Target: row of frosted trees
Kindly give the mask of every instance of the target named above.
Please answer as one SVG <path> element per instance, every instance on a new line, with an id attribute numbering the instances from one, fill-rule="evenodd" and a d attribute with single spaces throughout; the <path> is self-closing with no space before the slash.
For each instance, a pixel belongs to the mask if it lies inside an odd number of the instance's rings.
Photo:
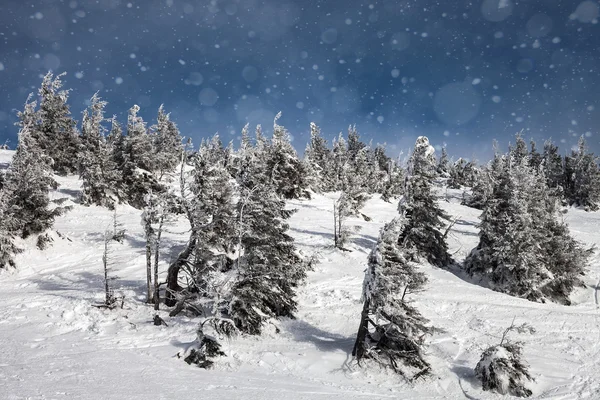
<path id="1" fill-rule="evenodd" d="M 46 75 L 37 100 L 29 99 L 20 115 L 19 143 L 11 165 L 0 181 L 0 265 L 14 265 L 14 256 L 20 251 L 13 238 L 37 235 L 40 249 L 48 245 L 47 231 L 56 217 L 67 210 L 49 202 L 49 191 L 58 187 L 53 174 L 79 174 L 83 183 L 81 202 L 113 209 L 123 202 L 140 209 L 146 239 L 148 303 L 168 305 L 171 315 L 191 311 L 201 316 L 197 344 L 186 352 L 184 360 L 207 368 L 221 352 L 217 338 L 209 335 L 260 334 L 273 318 L 292 317 L 297 308 L 296 291 L 315 261 L 297 252 L 287 222 L 294 211 L 286 208 L 286 199 L 310 198 L 312 192 L 340 192 L 334 207 L 334 247 L 345 251 L 352 232 L 347 223 L 350 217 L 369 218 L 360 212 L 366 201 L 376 192 L 389 202 L 398 197 L 399 216 L 383 228 L 378 242 L 369 257 L 364 286 L 364 304 L 353 354 L 359 362 L 372 359 L 411 379 L 433 373 L 423 351 L 426 336 L 435 331 L 411 301 L 414 294 L 425 289 L 428 277 L 419 267 L 425 261 L 441 269 L 455 264 L 448 252 L 446 237 L 453 224 L 437 203 L 437 187 L 472 187 L 462 201 L 482 210 L 479 244 L 468 256 L 462 267 L 475 278 L 485 280 L 492 289 L 534 301 L 569 304 L 569 295 L 579 285 L 590 253 L 572 238 L 558 211 L 563 201 L 595 210 L 600 198 L 600 175 L 596 158 L 586 150 L 584 140 L 570 156 L 561 158 L 555 146 L 547 143 L 542 154 L 528 149 L 520 135 L 507 153 L 497 153 L 485 167 L 461 160 L 451 163 L 444 151 L 438 161 L 426 137 L 419 137 L 405 169 L 386 155 L 385 146 L 362 143 L 355 127 L 329 145 L 314 123 L 303 160 L 298 157 L 286 129 L 275 118 L 272 137 L 267 138 L 259 125 L 251 136 L 248 125 L 242 131 L 239 149 L 223 145 L 218 136 L 202 142 L 197 150 L 183 144 L 178 128 L 161 106 L 154 125 L 149 126 L 139 115 L 139 106 L 130 108 L 126 126 L 104 116 L 106 103 L 94 94 L 78 128 L 68 109 L 68 92 L 64 90 L 59 76 Z M 518 343 L 504 338 L 499 345 L 487 349 L 476 371 L 486 389 L 522 395 L 532 394 L 525 384 L 530 377 Z M 187 244 L 169 265 L 165 285 L 158 283 L 158 263 L 162 231 L 177 215 L 185 217 L 191 227 Z M 506 332 L 527 330 L 525 326 L 511 325 Z M 115 301 L 107 287 L 107 308 Z"/>

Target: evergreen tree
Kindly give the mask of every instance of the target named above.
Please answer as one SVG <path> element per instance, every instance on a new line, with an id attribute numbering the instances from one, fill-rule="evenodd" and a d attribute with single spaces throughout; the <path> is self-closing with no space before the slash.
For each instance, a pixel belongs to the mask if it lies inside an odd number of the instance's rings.
<path id="1" fill-rule="evenodd" d="M 14 235 L 10 228 L 16 226 L 16 222 L 11 214 L 8 213 L 8 192 L 0 188 L 0 214 L 2 217 L 0 220 L 0 269 L 17 266 L 14 260 L 15 256 L 23 250 L 18 248 L 14 242 Z"/>
<path id="2" fill-rule="evenodd" d="M 194 284 L 194 289 L 206 297 L 211 298 L 222 296 L 210 285 L 217 280 L 214 276 L 231 268 L 233 264 L 236 238 L 236 226 L 233 182 L 225 165 L 226 161 L 219 151 L 221 145 L 216 135 L 211 142 L 202 146 L 197 154 L 193 158 L 193 169 L 191 174 L 190 191 L 192 195 L 190 202 L 191 211 L 194 215 L 193 220 L 195 225 L 193 229 L 197 235 L 197 244 L 192 254 L 191 269 L 192 273 L 191 280 Z"/>
<path id="3" fill-rule="evenodd" d="M 427 281 L 425 274 L 417 269 L 417 265 L 409 260 L 415 259 L 411 249 L 398 244 L 405 228 L 406 221 L 400 217 L 387 224 L 381 231 L 377 244 L 371 252 L 363 286 L 363 299 L 364 303 L 361 319 L 353 353 L 359 363 L 364 359 L 371 359 L 387 367 L 408 378 L 413 379 L 429 373 L 430 365 L 423 357 L 424 337 L 433 331 L 428 322 L 408 300 L 409 295 L 423 289 Z"/>
<path id="4" fill-rule="evenodd" d="M 180 161 L 181 153 L 183 149 L 182 140 L 179 130 L 174 122 L 170 120 L 170 115 L 164 111 L 163 104 L 158 109 L 157 124 L 151 127 L 154 153 L 152 162 L 153 168 L 156 172 L 160 181 L 165 173 L 173 172 Z"/>
<path id="5" fill-rule="evenodd" d="M 387 202 L 390 202 L 392 198 L 402 195 L 404 187 L 404 183 L 405 179 L 403 169 L 394 161 L 390 160 L 387 171 L 387 176 L 384 182 L 382 190 L 382 199 Z"/>
<path id="6" fill-rule="evenodd" d="M 510 154 L 496 159 L 492 181 L 492 190 L 484 206 L 480 226 L 480 243 L 465 260 L 465 265 L 468 272 L 488 277 L 496 290 L 534 301 L 544 301 L 548 299 L 566 304 L 570 303 L 568 296 L 575 286 L 581 285 L 581 275 L 587 262 L 588 254 L 577 242 L 572 239 L 565 224 L 558 220 L 556 198 L 547 187 L 543 169 L 535 170 L 530 165 L 528 155 L 519 160 Z"/>
<path id="7" fill-rule="evenodd" d="M 529 154 L 530 166 L 535 169 L 537 169 L 542 165 L 543 159 L 543 155 L 538 152 L 537 149 L 535 141 L 532 138 L 530 141 L 530 150 Z"/>
<path id="8" fill-rule="evenodd" d="M 82 203 L 87 205 L 94 204 L 110 208 L 114 208 L 117 199 L 113 189 L 119 180 L 116 164 L 112 158 L 111 150 L 108 146 L 105 137 L 106 128 L 102 125 L 105 120 L 104 115 L 104 109 L 107 103 L 103 101 L 96 94 L 92 97 L 89 109 L 84 111 L 82 122 L 80 158 L 79 163 L 79 174 L 83 182 Z"/>
<path id="9" fill-rule="evenodd" d="M 110 161 L 115 167 L 115 174 L 113 190 L 121 203 L 128 201 L 127 188 L 132 182 L 132 177 L 135 172 L 135 168 L 126 151 L 126 142 L 124 133 L 121 124 L 117 121 L 114 115 L 111 120 L 111 128 L 106 140 L 106 147 L 110 154 Z"/>
<path id="10" fill-rule="evenodd" d="M 334 177 L 331 168 L 331 152 L 327 146 L 327 141 L 321 135 L 320 128 L 314 123 L 310 123 L 311 137 L 305 152 L 304 157 L 307 167 L 311 172 L 311 188 L 316 192 L 329 191 L 334 190 Z"/>
<path id="11" fill-rule="evenodd" d="M 159 182 L 158 177 L 154 175 L 155 167 L 154 159 L 153 136 L 148 133 L 145 122 L 138 115 L 140 108 L 135 104 L 128 112 L 127 135 L 123 135 L 120 125 L 113 120 L 113 129 L 109 137 L 109 143 L 113 143 L 113 159 L 117 166 L 120 177 L 119 188 L 120 196 L 122 200 L 139 209 L 143 208 L 145 203 L 144 198 L 151 190 L 156 194 L 163 193 L 166 189 L 164 185 Z"/>
<path id="12" fill-rule="evenodd" d="M 588 152 L 584 137 L 582 135 L 579 140 L 577 150 L 572 151 L 571 156 L 565 158 L 565 194 L 570 204 L 579 206 L 591 211 L 597 211 L 600 207 L 600 171 L 598 165 L 599 158 Z"/>
<path id="13" fill-rule="evenodd" d="M 135 104 L 129 111 L 127 125 L 127 135 L 125 139 L 125 150 L 130 159 L 136 167 L 149 171 L 154 171 L 154 159 L 153 138 L 149 135 L 144 121 L 138 114 L 141 108 Z"/>
<path id="14" fill-rule="evenodd" d="M 348 157 L 351 163 L 355 162 L 356 158 L 361 151 L 368 146 L 360 140 L 360 136 L 358 131 L 355 125 L 348 126 L 348 134 L 347 147 Z"/>
<path id="15" fill-rule="evenodd" d="M 409 162 L 406 180 L 405 193 L 399 204 L 399 210 L 401 214 L 405 214 L 408 222 L 400 238 L 401 243 L 407 247 L 413 246 L 417 255 L 426 259 L 432 264 L 440 267 L 448 265 L 452 261 L 447 249 L 444 234 L 439 230 L 445 227 L 444 220 L 449 220 L 449 216 L 440 208 L 433 190 L 433 181 L 436 175 L 435 171 L 436 163 L 433 147 L 430 145 L 427 137 L 421 136 L 417 140 Z"/>
<path id="16" fill-rule="evenodd" d="M 549 140 L 544 143 L 544 150 L 541 163 L 544 169 L 548 187 L 552 189 L 560 189 L 564 196 L 563 179 L 564 169 L 562 156 L 559 153 L 558 147 Z"/>
<path id="17" fill-rule="evenodd" d="M 11 164 L 7 172 L 6 181 L 3 193 L 6 197 L 5 210 L 6 219 L 10 221 L 10 225 L 4 228 L 24 238 L 34 234 L 41 233 L 52 226 L 55 217 L 61 214 L 62 209 L 58 208 L 50 209 L 49 190 L 56 189 L 58 185 L 52 176 L 51 167 L 52 159 L 41 152 L 41 148 L 31 134 L 31 126 L 27 124 L 22 126 L 19 133 L 19 142 Z"/>
<path id="18" fill-rule="evenodd" d="M 292 237 L 287 234 L 288 226 L 286 221 L 294 211 L 285 208 L 285 202 L 277 193 L 274 187 L 267 184 L 256 184 L 256 182 L 264 182 L 266 178 L 258 176 L 265 174 L 265 170 L 255 157 L 254 151 L 244 154 L 243 168 L 237 178 L 240 193 L 237 208 L 237 226 L 239 237 L 239 253 L 237 263 L 238 277 L 231 291 L 231 299 L 227 313 L 240 331 L 250 334 L 260 334 L 265 323 L 271 318 L 284 317 L 292 317 L 297 306 L 295 298 L 295 289 L 306 276 L 306 266 L 296 253 Z"/>
<path id="19" fill-rule="evenodd" d="M 267 153 L 267 161 L 266 166 L 277 193 L 287 199 L 295 199 L 310 196 L 306 190 L 308 188 L 307 175 L 303 164 L 299 159 L 290 141 L 290 137 L 288 131 L 282 126 L 278 125 L 278 120 L 281 116 L 281 112 L 275 117 L 274 124 L 274 130 L 271 144 L 268 148 Z"/>
<path id="20" fill-rule="evenodd" d="M 515 135 L 515 145 L 509 146 L 509 152 L 511 156 L 518 160 L 521 160 L 525 158 L 529 159 L 529 153 L 527 145 L 520 132 Z"/>
<path id="21" fill-rule="evenodd" d="M 446 149 L 445 145 L 442 149 L 440 157 L 438 162 L 436 171 L 439 176 L 444 177 L 449 177 L 450 175 L 450 168 L 451 168 Z"/>
<path id="22" fill-rule="evenodd" d="M 61 78 L 64 74 L 56 76 L 49 72 L 44 78 L 39 90 L 40 106 L 36 118 L 36 123 L 30 126 L 31 135 L 44 154 L 53 160 L 52 167 L 55 172 L 62 175 L 76 172 L 79 146 L 79 139 L 76 129 L 76 123 L 72 117 L 67 103 L 69 91 L 61 89 L 63 85 Z"/>
<path id="23" fill-rule="evenodd" d="M 459 158 L 455 163 L 450 166 L 449 173 L 449 178 L 447 182 L 448 187 L 454 189 L 460 189 L 464 185 L 466 180 L 465 177 L 465 170 L 466 162 L 463 158 Z"/>
<path id="24" fill-rule="evenodd" d="M 343 190 L 346 188 L 347 180 L 347 175 L 350 168 L 348 149 L 347 148 L 346 142 L 341 133 L 340 133 L 337 140 L 334 140 L 333 145 L 332 156 L 333 160 L 331 168 L 333 172 L 334 186 L 334 190 Z"/>

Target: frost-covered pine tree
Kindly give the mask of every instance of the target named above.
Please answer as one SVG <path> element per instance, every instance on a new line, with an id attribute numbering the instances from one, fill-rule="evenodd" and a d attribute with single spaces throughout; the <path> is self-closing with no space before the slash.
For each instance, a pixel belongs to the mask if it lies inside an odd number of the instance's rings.
<path id="1" fill-rule="evenodd" d="M 44 154 L 53 160 L 52 167 L 55 172 L 62 175 L 77 172 L 77 168 L 79 145 L 79 139 L 76 128 L 76 123 L 72 117 L 67 103 L 69 91 L 61 89 L 63 85 L 61 78 L 65 73 L 55 76 L 50 71 L 44 78 L 39 90 L 40 106 L 37 112 L 37 122 L 30 126 L 31 134 Z"/>
<path id="2" fill-rule="evenodd" d="M 338 139 L 333 141 L 332 160 L 332 164 L 331 169 L 333 173 L 334 185 L 334 190 L 343 190 L 346 188 L 347 180 L 347 176 L 350 166 L 346 141 L 340 132 Z"/>
<path id="3" fill-rule="evenodd" d="M 303 164 L 299 159 L 295 150 L 291 144 L 289 132 L 277 123 L 282 113 L 278 113 L 274 120 L 274 130 L 272 139 L 270 145 L 267 150 L 266 166 L 273 184 L 278 194 L 287 199 L 294 199 L 306 197 L 311 197 L 307 191 L 308 185 L 308 178 Z"/>
<path id="4" fill-rule="evenodd" d="M 391 367 L 394 371 L 411 380 L 429 373 L 430 367 L 423 354 L 425 337 L 433 331 L 428 322 L 409 301 L 409 295 L 423 289 L 427 281 L 426 275 L 418 269 L 418 265 L 411 261 L 415 256 L 410 254 L 414 250 L 399 243 L 407 222 L 402 216 L 383 226 L 377 243 L 369 256 L 368 265 L 363 286 L 363 299 L 364 303 L 358 333 L 352 354 L 359 363 L 365 359 L 371 359 L 386 367 Z"/>
<path id="5" fill-rule="evenodd" d="M 173 172 L 176 168 L 180 161 L 181 152 L 183 151 L 182 138 L 176 124 L 170 119 L 170 115 L 164 111 L 163 104 L 158 109 L 157 123 L 150 128 L 152 135 L 153 143 L 152 147 L 154 152 L 152 161 L 153 169 L 156 173 L 159 181 L 167 173 Z"/>
<path id="6" fill-rule="evenodd" d="M 192 273 L 191 280 L 194 284 L 194 289 L 206 297 L 215 298 L 224 295 L 218 292 L 219 288 L 214 286 L 219 274 L 232 268 L 237 238 L 234 183 L 226 166 L 227 160 L 219 150 L 223 148 L 217 136 L 211 141 L 201 146 L 199 151 L 193 158 L 193 169 L 191 175 L 190 190 L 191 196 L 190 203 L 191 211 L 194 215 L 193 220 L 195 225 L 193 229 L 197 235 L 197 244 L 192 255 L 190 269 Z"/>
<path id="7" fill-rule="evenodd" d="M 424 258 L 432 264 L 440 267 L 445 266 L 452 262 L 447 246 L 444 235 L 441 231 L 445 226 L 444 220 L 449 220 L 449 216 L 439 207 L 436 196 L 433 190 L 433 182 L 436 176 L 436 160 L 434 154 L 434 148 L 430 145 L 427 137 L 421 136 L 417 140 L 408 164 L 405 189 L 405 193 L 398 206 L 401 214 L 406 214 L 407 224 L 399 241 L 406 247 L 414 247 L 418 256 Z"/>
<path id="8" fill-rule="evenodd" d="M 532 391 L 526 386 L 529 382 L 534 380 L 529 371 L 529 367 L 523 358 L 521 342 L 516 342 L 508 340 L 508 334 L 513 331 L 520 333 L 534 333 L 535 331 L 531 326 L 525 323 L 521 325 L 514 325 L 514 321 L 504 332 L 499 344 L 488 347 L 483 353 L 480 360 L 475 368 L 475 375 L 481 382 L 484 391 L 494 391 L 503 395 L 510 395 L 520 397 L 528 397 L 532 395 Z"/>
<path id="9" fill-rule="evenodd" d="M 440 157 L 437 166 L 436 171 L 439 176 L 444 177 L 449 177 L 450 171 L 450 167 L 451 169 L 450 163 L 446 149 L 445 145 L 442 149 Z"/>
<path id="10" fill-rule="evenodd" d="M 14 241 L 14 234 L 10 228 L 16 226 L 16 221 L 13 220 L 13 216 L 8 213 L 8 193 L 4 190 L 0 188 L 0 214 L 2 217 L 0 220 L 0 269 L 11 267 L 15 267 L 16 265 L 14 258 L 17 254 L 23 251 L 17 247 Z"/>
<path id="11" fill-rule="evenodd" d="M 543 165 L 547 181 L 547 186 L 552 189 L 559 189 L 564 197 L 564 189 L 563 187 L 564 183 L 563 179 L 564 173 L 563 157 L 559 153 L 559 148 L 549 140 L 545 142 L 544 147 L 541 164 Z"/>
<path id="12" fill-rule="evenodd" d="M 158 177 L 154 175 L 154 158 L 153 137 L 147 131 L 145 122 L 138 114 L 140 108 L 135 104 L 129 111 L 127 126 L 127 134 L 124 136 L 120 126 L 113 124 L 114 134 L 111 130 L 110 141 L 115 141 L 113 149 L 113 158 L 117 164 L 120 177 L 120 190 L 122 199 L 134 207 L 141 209 L 144 205 L 144 198 L 149 192 L 160 193 L 166 190 L 163 184 L 158 181 Z"/>
<path id="13" fill-rule="evenodd" d="M 327 145 L 327 140 L 322 137 L 319 127 L 314 123 L 310 123 L 310 140 L 305 151 L 304 158 L 307 167 L 311 173 L 311 188 L 316 192 L 325 192 L 334 190 L 334 178 L 331 167 L 331 151 Z"/>
<path id="14" fill-rule="evenodd" d="M 119 177 L 116 164 L 113 159 L 111 150 L 108 145 L 105 136 L 106 128 L 102 125 L 105 121 L 104 110 L 107 103 L 101 100 L 96 93 L 91 99 L 89 108 L 83 112 L 79 157 L 79 174 L 83 182 L 82 203 L 87 205 L 94 204 L 112 209 L 118 201 L 115 189 L 118 185 Z"/>
<path id="15" fill-rule="evenodd" d="M 296 252 L 293 239 L 288 233 L 287 220 L 294 211 L 286 208 L 285 202 L 271 185 L 259 183 L 266 180 L 258 175 L 266 173 L 259 160 L 254 160 L 254 151 L 244 153 L 244 160 L 237 180 L 240 191 L 236 218 L 239 237 L 238 259 L 236 265 L 238 275 L 231 291 L 231 298 L 226 314 L 234 321 L 236 326 L 241 332 L 249 334 L 260 334 L 265 323 L 270 319 L 280 317 L 292 317 L 297 305 L 295 297 L 296 288 L 306 275 L 306 266 Z"/>
<path id="16" fill-rule="evenodd" d="M 368 148 L 366 144 L 360 140 L 360 136 L 358 131 L 355 125 L 350 125 L 348 128 L 348 132 L 347 147 L 348 157 L 351 163 L 354 163 L 358 155 L 363 149 Z"/>
<path id="17" fill-rule="evenodd" d="M 184 301 L 196 300 L 200 297 L 210 302 L 219 297 L 224 297 L 221 288 L 216 286 L 222 272 L 232 268 L 237 240 L 234 197 L 235 193 L 233 181 L 225 164 L 218 137 L 214 137 L 211 141 L 202 143 L 198 152 L 188 157 L 184 155 L 189 161 L 183 162 L 181 168 L 180 187 L 181 191 L 180 202 L 190 225 L 190 236 L 186 247 L 168 268 L 166 306 L 173 306 L 178 304 L 174 312 L 180 311 Z M 183 287 L 179 286 L 180 274 L 184 275 L 187 285 Z M 186 172 L 186 164 L 189 162 L 191 169 Z M 213 303 L 211 307 L 218 306 Z"/>
<path id="18" fill-rule="evenodd" d="M 403 169 L 397 164 L 392 161 L 390 163 L 386 180 L 382 189 L 382 199 L 387 202 L 391 202 L 392 199 L 401 196 L 403 192 L 405 179 Z"/>
<path id="19" fill-rule="evenodd" d="M 597 211 L 600 207 L 600 179 L 599 158 L 588 151 L 584 136 L 581 136 L 578 143 L 577 150 L 573 150 L 571 156 L 565 157 L 565 194 L 568 200 L 571 205 L 576 205 L 590 211 Z"/>
<path id="20" fill-rule="evenodd" d="M 153 138 L 148 132 L 145 121 L 138 114 L 140 110 L 139 106 L 135 105 L 129 110 L 127 124 L 127 135 L 125 139 L 125 150 L 129 157 L 136 167 L 148 171 L 153 171 L 154 163 L 154 157 Z"/>
<path id="21" fill-rule="evenodd" d="M 448 188 L 459 189 L 465 184 L 465 175 L 464 177 L 466 162 L 463 158 L 459 158 L 458 160 L 451 165 L 448 172 L 449 178 L 447 181 Z"/>
<path id="22" fill-rule="evenodd" d="M 571 237 L 565 224 L 559 219 L 557 199 L 547 187 L 543 169 L 536 170 L 530 166 L 528 155 L 519 160 L 513 153 L 495 158 L 495 165 L 491 179 L 492 189 L 483 209 L 480 226 L 480 243 L 472 251 L 465 261 L 466 270 L 470 273 L 485 276 L 496 290 L 533 301 L 543 301 L 547 299 L 565 304 L 570 304 L 569 295 L 573 288 L 582 284 L 581 279 L 589 254 Z"/>
<path id="23" fill-rule="evenodd" d="M 61 214 L 63 210 L 59 208 L 50 209 L 49 189 L 57 189 L 58 186 L 52 175 L 52 159 L 44 154 L 31 133 L 31 125 L 21 125 L 17 149 L 7 173 L 5 186 L 2 191 L 6 197 L 5 213 L 12 223 L 6 227 L 9 231 L 24 238 L 34 234 L 41 233 L 52 226 L 55 217 Z"/>

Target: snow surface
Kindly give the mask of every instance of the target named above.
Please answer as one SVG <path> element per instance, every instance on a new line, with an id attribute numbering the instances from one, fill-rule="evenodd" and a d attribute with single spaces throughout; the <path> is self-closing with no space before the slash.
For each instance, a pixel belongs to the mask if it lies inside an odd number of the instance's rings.
<path id="1" fill-rule="evenodd" d="M 145 272 L 144 243 L 139 211 L 125 206 L 118 208 L 119 220 L 127 230 L 125 243 L 112 245 L 111 259 L 117 294 L 125 294 L 125 308 L 109 311 L 90 306 L 102 300 L 102 266 L 103 232 L 112 226 L 112 211 L 75 204 L 81 186 L 75 177 L 59 178 L 60 188 L 51 196 L 75 207 L 55 222 L 53 246 L 44 252 L 35 249 L 34 240 L 18 243 L 29 250 L 17 257 L 18 269 L 0 274 L 0 398 L 5 399 L 38 398 L 125 399 L 146 398 L 275 399 L 417 399 L 506 398 L 483 391 L 472 372 L 485 348 L 499 342 L 503 330 L 512 323 L 530 322 L 537 330 L 533 335 L 513 335 L 524 342 L 524 353 L 536 382 L 532 384 L 535 398 L 554 399 L 600 399 L 600 322 L 596 289 L 600 276 L 600 257 L 596 252 L 585 280 L 589 286 L 573 295 L 574 305 L 538 304 L 496 293 L 458 272 L 423 266 L 431 281 L 424 292 L 415 297 L 417 306 L 433 325 L 445 331 L 430 338 L 427 352 L 435 377 L 410 385 L 391 373 L 373 366 L 368 369 L 357 366 L 350 355 L 360 316 L 362 283 L 368 255 L 381 227 L 397 215 L 396 206 L 374 197 L 363 210 L 372 220 L 349 221 L 363 228 L 354 240 L 351 253 L 332 250 L 333 193 L 307 201 L 293 201 L 288 205 L 299 210 L 291 219 L 291 232 L 304 255 L 319 254 L 320 262 L 299 291 L 298 319 L 277 322 L 280 333 L 271 328 L 261 337 L 236 337 L 223 345 L 227 356 L 217 360 L 215 369 L 207 371 L 188 365 L 176 356 L 194 340 L 197 320 L 183 316 L 170 318 L 165 310 L 160 312 L 169 327 L 152 325 L 153 311 L 144 302 Z M 449 190 L 441 200 L 442 207 L 458 219 L 449 237 L 450 250 L 461 261 L 478 241 L 476 225 L 480 211 L 458 205 L 461 192 Z M 577 238 L 589 245 L 600 244 L 600 214 L 571 209 L 565 216 Z M 185 244 L 187 227 L 183 222 L 170 227 L 164 241 L 162 277 L 169 259 Z M 0 151 L 0 168 L 8 162 L 11 152 Z"/>

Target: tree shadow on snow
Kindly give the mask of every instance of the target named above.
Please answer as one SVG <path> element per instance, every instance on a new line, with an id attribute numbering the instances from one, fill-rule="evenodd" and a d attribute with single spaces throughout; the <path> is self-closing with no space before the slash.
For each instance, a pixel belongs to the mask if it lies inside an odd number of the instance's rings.
<path id="1" fill-rule="evenodd" d="M 72 189 L 62 188 L 58 187 L 57 192 L 68 196 L 72 198 L 70 199 L 78 204 L 81 195 L 81 191 Z"/>
<path id="2" fill-rule="evenodd" d="M 456 374 L 460 388 L 466 398 L 470 400 L 479 400 L 476 397 L 469 395 L 465 389 L 464 382 L 468 383 L 473 387 L 481 387 L 480 383 L 476 377 L 473 368 L 468 366 L 458 364 L 454 364 L 451 369 L 452 372 Z"/>
<path id="3" fill-rule="evenodd" d="M 36 279 L 32 281 L 37 284 L 39 289 L 49 292 L 82 292 L 85 294 L 94 296 L 104 294 L 104 280 L 103 273 L 100 272 L 101 268 L 99 264 L 99 273 L 93 273 L 84 271 L 80 272 L 57 275 L 53 275 L 49 277 L 51 279 Z M 145 281 L 141 280 L 124 280 L 118 278 L 118 270 L 113 270 L 112 275 L 117 275 L 113 280 L 112 278 L 110 285 L 117 295 L 121 291 L 128 290 L 132 290 L 135 294 L 134 300 L 144 302 L 146 298 L 146 290 Z M 66 298 L 81 299 L 86 297 L 78 297 L 63 293 L 59 295 Z M 130 298 L 125 300 L 133 300 Z"/>
<path id="4" fill-rule="evenodd" d="M 305 321 L 301 320 L 293 320 L 291 319 L 284 322 L 285 330 L 291 334 L 296 341 L 300 342 L 313 344 L 320 351 L 329 352 L 342 351 L 348 354 L 352 351 L 355 339 L 355 337 L 349 337 L 325 331 L 316 327 Z"/>
<path id="5" fill-rule="evenodd" d="M 355 245 L 364 249 L 370 252 L 377 242 L 377 240 L 375 237 L 367 235 L 356 235 L 355 237 L 350 240 L 355 244 Z"/>
<path id="6" fill-rule="evenodd" d="M 169 263 L 176 258 L 183 249 L 187 246 L 187 242 L 182 242 L 179 240 L 174 240 L 162 237 L 161 239 L 160 252 L 160 260 L 164 262 Z M 145 255 L 146 241 L 142 236 L 136 235 L 131 235 L 125 232 L 124 241 L 127 243 L 125 249 L 135 249 L 136 253 Z M 86 239 L 102 244 L 104 243 L 105 238 L 105 234 L 100 232 L 93 232 L 86 235 Z M 109 251 L 115 253 L 119 251 L 118 246 L 124 246 L 126 245 L 111 241 L 111 246 Z"/>
<path id="7" fill-rule="evenodd" d="M 364 249 L 370 251 L 377 242 L 377 238 L 367 235 L 355 234 L 351 236 L 350 242 L 356 246 Z M 327 240 L 323 244 L 324 247 L 332 247 L 334 244 L 334 234 L 332 233 L 315 231 L 290 227 L 289 230 L 307 235 L 314 236 L 320 236 Z M 298 244 L 303 242 L 297 241 Z M 307 245 L 309 243 L 303 243 Z"/>

